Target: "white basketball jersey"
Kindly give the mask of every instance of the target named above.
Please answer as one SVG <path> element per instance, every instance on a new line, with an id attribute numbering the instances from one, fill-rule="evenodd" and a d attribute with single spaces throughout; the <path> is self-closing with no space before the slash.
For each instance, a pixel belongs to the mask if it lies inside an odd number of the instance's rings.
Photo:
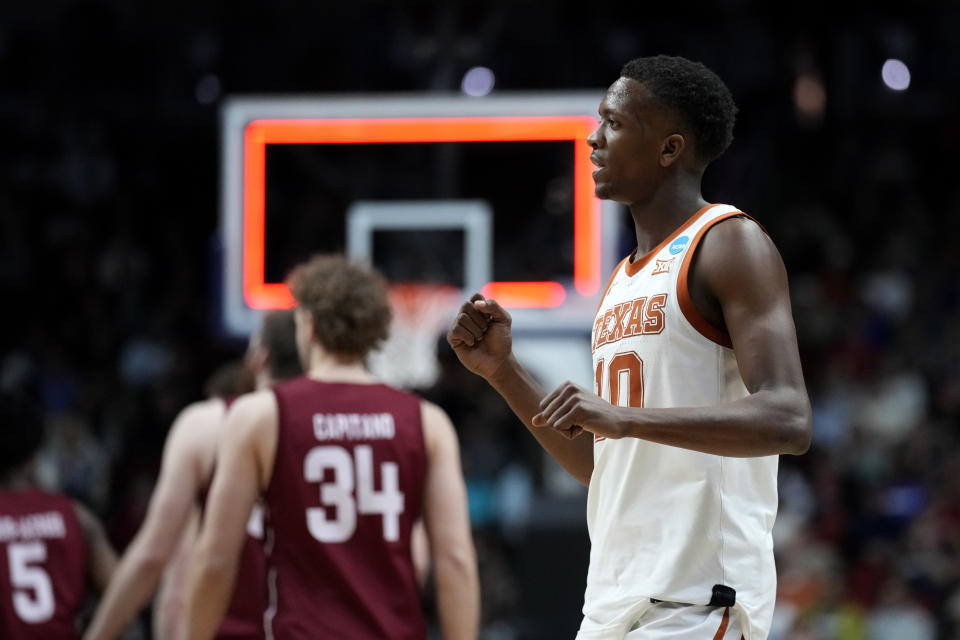
<path id="1" fill-rule="evenodd" d="M 701 605 L 709 604 L 716 588 L 729 597 L 735 589 L 735 602 L 749 622 L 743 633 L 748 640 L 762 640 L 769 629 L 775 600 L 776 580 L 771 532 L 777 509 L 777 456 L 732 459 L 630 438 L 612 440 L 599 438 L 594 443 L 594 469 L 589 488 L 587 517 L 592 546 L 583 614 L 600 623 L 612 623 L 640 601 L 652 599 Z M 729 205 L 712 205 L 701 210 L 651 252 L 632 263 L 628 257 L 616 268 L 596 316 L 592 336 L 596 391 L 605 399 L 622 406 L 667 408 L 713 406 L 747 396 L 728 336 L 709 325 L 698 313 L 688 293 L 687 274 L 693 252 L 706 231 L 721 220 L 745 215 Z"/>

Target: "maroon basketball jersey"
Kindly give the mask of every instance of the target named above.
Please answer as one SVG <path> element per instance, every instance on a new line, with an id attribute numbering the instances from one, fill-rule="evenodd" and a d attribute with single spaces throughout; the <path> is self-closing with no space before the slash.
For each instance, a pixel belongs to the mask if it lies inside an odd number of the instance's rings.
<path id="1" fill-rule="evenodd" d="M 53 640 L 80 638 L 76 626 L 76 615 L 84 599 L 87 568 L 87 549 L 85 540 L 72 502 L 66 497 L 37 490 L 0 491 L 0 639 L 14 640 L 42 638 Z"/>
<path id="2" fill-rule="evenodd" d="M 266 495 L 267 527 L 266 541 L 271 601 L 267 616 L 268 628 L 277 639 L 340 638 L 355 640 L 388 638 L 399 640 L 426 638 L 426 628 L 411 558 L 411 527 L 421 513 L 427 465 L 421 424 L 420 401 L 417 397 L 380 384 L 326 383 L 302 377 L 274 386 L 278 407 L 278 432 L 276 456 L 271 481 Z"/>

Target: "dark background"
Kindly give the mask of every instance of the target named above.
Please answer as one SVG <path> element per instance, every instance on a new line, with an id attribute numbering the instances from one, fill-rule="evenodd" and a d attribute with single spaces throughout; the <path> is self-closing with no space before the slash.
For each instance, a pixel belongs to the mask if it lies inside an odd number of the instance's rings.
<path id="1" fill-rule="evenodd" d="M 614 3 L 521 1 L 295 3 L 62 1 L 19 3 L 0 9 L 0 285 L 5 330 L 0 335 L 0 384 L 27 386 L 44 403 L 51 435 L 42 457 L 43 482 L 84 500 L 103 517 L 117 546 L 126 545 L 143 516 L 166 431 L 179 408 L 203 396 L 203 383 L 216 367 L 241 353 L 242 346 L 216 337 L 216 229 L 218 222 L 218 103 L 228 94 L 457 91 L 464 71 L 481 64 L 496 72 L 496 90 L 603 88 L 634 56 L 670 53 L 701 60 L 727 81 L 740 107 L 735 144 L 706 175 L 704 194 L 709 201 L 729 201 L 755 216 L 773 235 L 788 267 L 801 350 L 815 415 L 814 446 L 805 457 L 783 459 L 777 539 L 780 591 L 773 638 L 954 638 L 960 630 L 960 444 L 960 326 L 957 223 L 960 194 L 954 159 L 960 137 L 957 3 L 819 2 Z M 484 639 L 571 637 L 582 599 L 586 543 L 582 519 L 555 513 L 541 456 L 498 398 L 445 357 L 443 382 L 424 393 L 447 407 L 460 432 L 484 583 Z M 887 57 L 905 61 L 913 76 L 909 89 L 899 93 L 884 87 L 879 71 Z M 562 233 L 526 233 L 535 251 L 563 256 Z M 532 200 L 536 216 L 552 207 L 549 189 Z M 554 161 L 545 156 L 533 169 L 549 176 Z"/>

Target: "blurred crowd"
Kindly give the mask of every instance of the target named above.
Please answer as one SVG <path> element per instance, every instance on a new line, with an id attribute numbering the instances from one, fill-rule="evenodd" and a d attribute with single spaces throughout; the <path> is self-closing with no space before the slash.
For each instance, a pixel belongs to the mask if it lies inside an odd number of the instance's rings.
<path id="1" fill-rule="evenodd" d="M 217 102 L 229 92 L 455 91 L 465 67 L 483 63 L 498 72 L 496 90 L 603 87 L 628 57 L 666 51 L 701 59 L 727 80 L 742 109 L 733 148 L 706 176 L 704 197 L 736 204 L 759 219 L 777 243 L 787 264 L 799 339 L 814 415 L 814 446 L 804 457 L 780 459 L 781 507 L 775 531 L 780 580 L 773 640 L 960 639 L 960 246 L 957 241 L 960 188 L 949 161 L 960 146 L 958 62 L 951 29 L 960 13 L 926 2 L 908 16 L 877 6 L 862 16 L 840 14 L 830 27 L 814 26 L 816 16 L 767 17 L 750 2 L 723 2 L 691 26 L 669 9 L 586 18 L 572 9 L 546 11 L 547 3 L 463 3 L 459 12 L 429 2 L 407 13 L 385 3 L 361 2 L 308 16 L 201 3 L 189 17 L 171 7 L 136 10 L 121 2 L 58 2 L 49 12 L 25 3 L 0 15 L 0 277 L 6 329 L 0 335 L 0 385 L 26 387 L 43 403 L 51 435 L 40 460 L 43 483 L 84 501 L 103 517 L 119 549 L 130 540 L 145 512 L 167 430 L 178 409 L 204 395 L 204 385 L 222 364 L 238 357 L 245 346 L 217 330 Z M 555 512 L 548 526 L 534 519 L 549 489 L 549 465 L 500 399 L 440 347 L 443 374 L 437 386 L 420 391 L 446 408 L 459 429 L 483 579 L 485 638 L 549 637 L 550 619 L 534 618 L 544 583 L 572 585 L 573 595 L 563 620 L 577 620 L 586 563 L 584 520 Z M 914 87 L 896 94 L 880 84 L 879 66 L 887 52 L 914 63 Z M 552 530 L 546 547 L 564 555 L 531 570 L 525 557 Z M 802 102 L 797 78 L 806 78 L 825 91 L 825 104 Z"/>

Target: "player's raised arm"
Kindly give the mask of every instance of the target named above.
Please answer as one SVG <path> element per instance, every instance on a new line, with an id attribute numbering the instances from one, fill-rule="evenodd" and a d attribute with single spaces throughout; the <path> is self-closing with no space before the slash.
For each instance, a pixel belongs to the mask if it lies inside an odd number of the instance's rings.
<path id="1" fill-rule="evenodd" d="M 803 379 L 789 297 L 785 267 L 773 243 L 755 222 L 735 217 L 716 225 L 702 240 L 690 273 L 690 295 L 709 319 L 730 336 L 741 376 L 749 394 L 743 398 L 711 407 L 652 408 L 636 409 L 615 406 L 568 382 L 545 397 L 535 424 L 562 431 L 577 423 L 600 436 L 611 438 L 636 437 L 654 442 L 723 456 L 742 457 L 804 453 L 809 446 L 812 428 L 811 411 Z"/>
<path id="2" fill-rule="evenodd" d="M 201 464 L 191 443 L 199 431 L 222 418 L 222 403 L 217 400 L 194 404 L 183 410 L 175 421 L 165 446 L 160 475 L 150 503 L 145 521 L 123 556 L 106 592 L 101 601 L 84 640 L 115 639 L 133 619 L 153 595 L 166 564 L 173 554 L 184 526 L 193 506 L 196 493 L 201 482 Z"/>
<path id="3" fill-rule="evenodd" d="M 466 489 L 461 469 L 459 451 L 456 435 L 448 417 L 440 408 L 427 402 L 422 402 L 421 411 L 428 466 L 425 490 L 424 517 L 435 574 L 439 619 L 445 640 L 474 640 L 478 631 L 480 598 L 475 550 L 472 540 L 467 507 Z"/>
<path id="4" fill-rule="evenodd" d="M 233 591 L 239 557 L 246 535 L 246 525 L 257 496 L 268 480 L 276 447 L 277 425 L 277 407 L 273 392 L 265 391 L 243 396 L 235 402 L 228 413 L 217 450 L 217 464 L 200 533 L 192 559 L 188 587 L 187 638 L 204 639 L 213 637 L 228 606 Z"/>
<path id="5" fill-rule="evenodd" d="M 590 438 L 575 438 L 580 429 L 572 424 L 564 429 L 541 429 L 533 423 L 533 417 L 541 411 L 540 402 L 546 394 L 530 373 L 517 361 L 512 352 L 511 317 L 496 301 L 484 299 L 479 293 L 461 306 L 453 326 L 448 333 L 447 340 L 464 366 L 472 372 L 484 378 L 504 399 L 514 412 L 552 457 L 581 484 L 588 485 L 593 468 L 592 442 Z"/>

